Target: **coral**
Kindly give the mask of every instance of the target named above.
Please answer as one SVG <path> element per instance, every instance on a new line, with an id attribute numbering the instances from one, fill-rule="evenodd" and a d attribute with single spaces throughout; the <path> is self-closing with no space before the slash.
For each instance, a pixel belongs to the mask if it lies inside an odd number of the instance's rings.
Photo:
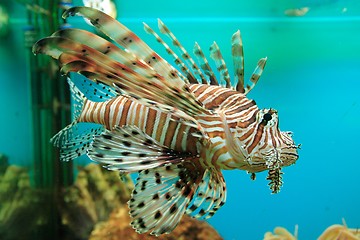
<path id="1" fill-rule="evenodd" d="M 264 240 L 296 240 L 297 238 L 297 224 L 295 227 L 295 232 L 293 236 L 289 231 L 282 227 L 277 227 L 274 229 L 274 233 L 268 232 L 266 232 L 264 236 Z"/>
<path id="2" fill-rule="evenodd" d="M 123 206 L 112 213 L 108 221 L 99 223 L 96 226 L 94 230 L 90 235 L 89 240 L 120 240 L 124 239 L 129 240 L 190 240 L 194 239 L 199 240 L 222 240 L 221 236 L 208 224 L 205 222 L 194 219 L 185 215 L 179 224 L 171 234 L 162 235 L 158 237 L 152 236 L 148 234 L 140 234 L 136 233 L 134 229 L 130 226 L 130 219 L 127 206 Z"/>
<path id="3" fill-rule="evenodd" d="M 360 230 L 358 229 L 349 229 L 346 224 L 344 218 L 343 221 L 343 225 L 335 224 L 327 228 L 321 235 L 318 239 L 319 240 L 360 240 Z"/>
<path id="4" fill-rule="evenodd" d="M 50 211 L 49 208 L 51 207 L 46 201 L 49 196 L 48 192 L 31 188 L 30 183 L 30 177 L 27 169 L 19 166 L 9 165 L 0 180 L 0 239 L 29 239 L 30 236 L 34 236 L 36 232 L 44 228 L 48 222 L 47 217 Z"/>
<path id="5" fill-rule="evenodd" d="M 348 228 L 346 224 L 344 218 L 343 220 L 343 225 L 335 224 L 327 228 L 321 235 L 318 239 L 319 240 L 360 240 L 360 230 L 358 229 L 352 229 Z M 284 228 L 280 227 L 276 227 L 274 230 L 274 233 L 269 232 L 265 233 L 264 238 L 264 240 L 294 240 L 298 239 L 297 234 L 297 226 L 296 224 L 294 236 L 288 231 Z"/>

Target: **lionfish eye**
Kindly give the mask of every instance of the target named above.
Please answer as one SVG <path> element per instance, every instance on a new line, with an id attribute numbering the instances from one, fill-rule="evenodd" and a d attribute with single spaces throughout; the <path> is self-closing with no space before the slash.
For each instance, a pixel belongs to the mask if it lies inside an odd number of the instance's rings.
<path id="1" fill-rule="evenodd" d="M 272 118 L 271 114 L 270 113 L 266 113 L 265 115 L 264 113 L 263 119 L 267 122 L 271 120 Z"/>

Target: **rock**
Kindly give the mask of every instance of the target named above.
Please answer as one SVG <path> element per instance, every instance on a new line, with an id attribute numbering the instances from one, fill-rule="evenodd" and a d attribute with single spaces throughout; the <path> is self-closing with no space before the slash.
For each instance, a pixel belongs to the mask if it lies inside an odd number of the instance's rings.
<path id="1" fill-rule="evenodd" d="M 78 239 L 87 239 L 92 230 L 97 222 L 106 220 L 114 209 L 119 207 L 125 205 L 130 196 L 131 189 L 133 188 L 133 184 L 129 176 L 125 177 L 126 182 L 122 182 L 117 172 L 107 170 L 101 167 L 100 165 L 92 163 L 84 167 L 80 167 L 76 181 L 73 185 L 64 189 L 60 203 L 60 211 L 62 224 L 68 233 L 66 234 L 74 236 Z"/>
<path id="2" fill-rule="evenodd" d="M 44 229 L 49 221 L 49 204 L 46 200 L 50 199 L 49 192 L 42 190 L 35 189 L 30 186 L 30 177 L 27 168 L 11 165 L 6 168 L 6 170 L 0 181 L 0 239 L 28 239 L 35 235 L 40 229 Z"/>
<path id="3" fill-rule="evenodd" d="M 6 155 L 0 153 L 0 181 L 8 166 L 8 160 L 7 156 L 4 156 Z"/>
<path id="4" fill-rule="evenodd" d="M 140 234 L 136 233 L 134 229 L 130 225 L 130 220 L 129 211 L 126 205 L 112 212 L 109 219 L 105 222 L 98 223 L 88 239 L 91 240 L 124 240 L 122 239 L 131 240 L 199 240 L 221 240 L 223 239 L 208 223 L 194 219 L 185 215 L 179 224 L 172 233 L 159 236 L 159 237 L 152 236 L 148 234 Z"/>
<path id="5" fill-rule="evenodd" d="M 139 235 L 131 227 L 127 204 L 133 187 L 133 182 L 129 176 L 122 176 L 122 182 L 117 172 L 107 170 L 96 164 L 90 164 L 84 167 L 80 167 L 76 180 L 72 186 L 62 189 L 61 193 L 54 195 L 55 189 L 39 189 L 31 186 L 29 172 L 27 168 L 11 165 L 7 167 L 0 179 L 0 239 L 46 239 L 39 236 L 50 236 L 56 231 L 61 231 L 61 239 L 81 240 L 86 239 L 95 239 L 121 239 L 129 240 L 134 239 L 181 240 L 202 239 L 215 240 L 222 239 L 215 230 L 205 222 L 199 221 L 186 216 L 182 220 L 177 228 L 170 234 L 161 236 L 157 238 L 146 234 Z M 57 218 L 61 218 L 61 226 L 58 226 Z M 55 224 L 58 228 L 51 228 Z"/>
<path id="6" fill-rule="evenodd" d="M 158 237 L 151 236 L 147 234 L 138 234 L 130 225 L 130 220 L 127 202 L 130 198 L 131 192 L 134 186 L 130 176 L 122 176 L 123 181 L 121 181 L 117 172 L 107 170 L 96 164 L 90 164 L 85 167 L 80 168 L 77 179 L 73 186 L 66 188 L 63 193 L 64 199 L 61 205 L 61 211 L 62 224 L 68 228 L 69 234 L 79 239 L 87 239 L 91 231 L 90 240 L 108 240 L 123 239 L 130 240 L 134 239 L 179 240 L 203 239 L 212 240 L 218 240 L 222 239 L 216 231 L 205 222 L 199 221 L 186 216 L 182 220 L 177 228 L 171 234 Z M 95 229 L 91 232 L 95 224 Z"/>

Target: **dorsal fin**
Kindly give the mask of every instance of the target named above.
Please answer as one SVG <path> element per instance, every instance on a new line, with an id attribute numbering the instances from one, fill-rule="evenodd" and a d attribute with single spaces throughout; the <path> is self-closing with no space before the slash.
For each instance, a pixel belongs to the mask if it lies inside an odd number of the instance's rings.
<path id="1" fill-rule="evenodd" d="M 231 40 L 232 42 L 232 55 L 234 68 L 234 72 L 236 85 L 236 90 L 246 95 L 248 93 L 252 90 L 258 81 L 262 73 L 266 63 L 267 58 L 261 58 L 258 62 L 256 67 L 253 73 L 250 78 L 251 85 L 247 84 L 245 88 L 244 77 L 244 56 L 242 40 L 241 35 L 239 29 L 238 31 L 234 33 Z"/>
<path id="2" fill-rule="evenodd" d="M 141 74 L 145 74 L 151 72 L 155 75 L 155 70 L 149 66 L 141 59 L 140 59 L 134 54 L 128 51 L 123 50 L 114 44 L 97 35 L 90 32 L 84 30 L 78 29 L 67 28 L 67 29 L 60 30 L 51 35 L 54 37 L 66 38 L 78 43 L 88 46 L 106 55 L 115 61 L 120 62 L 127 66 L 135 71 L 139 72 Z"/>
<path id="3" fill-rule="evenodd" d="M 91 81 L 82 75 L 76 73 L 76 77 L 72 78 L 73 79 L 68 78 L 68 81 L 72 81 L 75 83 L 77 90 L 78 90 L 82 93 L 83 93 L 86 98 L 86 99 L 90 100 L 94 102 L 102 102 L 107 101 L 117 96 L 118 96 L 118 94 L 113 87 L 111 87 L 100 82 L 95 82 Z M 74 96 L 74 90 L 71 89 L 72 85 L 72 84 L 69 83 L 71 92 L 73 93 L 72 96 Z M 78 109 L 79 112 L 82 111 L 82 104 Z"/>
<path id="4" fill-rule="evenodd" d="M 197 83 L 197 81 L 193 74 L 192 73 L 185 64 L 175 52 L 169 47 L 153 29 L 145 23 L 142 24 L 144 24 L 144 28 L 147 33 L 153 35 L 159 43 L 163 45 L 166 50 L 166 52 L 174 58 L 175 63 L 186 77 L 185 80 L 186 83 Z"/>
<path id="5" fill-rule="evenodd" d="M 201 68 L 204 72 L 209 78 L 209 81 L 210 85 L 219 85 L 219 83 L 211 67 L 208 62 L 208 61 L 200 47 L 200 45 L 196 42 L 195 41 L 194 49 L 193 51 L 199 62 Z"/>
<path id="6" fill-rule="evenodd" d="M 220 86 L 226 87 L 229 88 L 231 87 L 230 81 L 230 77 L 228 71 L 228 69 L 225 62 L 223 58 L 220 50 L 215 41 L 210 47 L 210 57 L 214 60 L 218 71 L 219 71 L 220 75 Z"/>
<path id="7" fill-rule="evenodd" d="M 243 48 L 242 41 L 239 29 L 237 32 L 233 34 L 231 41 L 232 41 L 232 55 L 234 68 L 234 72 L 236 85 L 236 90 L 242 93 L 246 92 L 245 91 L 244 86 L 244 61 Z"/>
<path id="8" fill-rule="evenodd" d="M 107 53 L 102 46 L 106 46 L 105 40 L 101 40 L 101 47 L 90 43 L 90 46 L 83 44 L 71 39 L 59 36 L 55 36 L 42 39 L 35 44 L 33 50 L 36 53 L 45 53 L 59 60 L 65 73 L 68 71 L 74 71 L 84 73 L 87 77 L 91 76 L 93 81 L 100 81 L 110 86 L 114 85 L 126 94 L 140 101 L 147 106 L 154 107 L 154 103 L 164 106 L 168 106 L 168 112 L 176 113 L 185 119 L 189 119 L 198 114 L 209 113 L 189 90 L 185 83 L 179 76 L 180 73 L 159 56 L 131 31 L 111 17 L 97 10 L 84 7 L 75 7 L 67 10 L 63 16 L 78 14 L 90 19 L 94 26 L 114 40 L 127 50 L 126 51 L 119 49 L 112 45 L 106 45 L 114 48 L 114 51 Z M 136 57 L 131 56 L 126 52 L 128 51 Z M 86 35 L 81 31 L 82 38 Z M 135 60 L 132 63 L 128 58 Z M 161 112 L 166 108 L 162 107 Z"/>
<path id="9" fill-rule="evenodd" d="M 106 14 L 98 10 L 92 8 L 84 7 L 74 7 L 67 10 L 63 13 L 63 17 L 66 18 L 69 16 L 79 15 L 85 18 L 90 20 L 94 27 L 124 48 L 136 55 L 140 59 L 142 59 L 148 64 L 157 72 L 161 75 L 165 77 L 172 75 L 174 76 L 169 80 L 176 85 L 183 85 L 184 83 L 179 76 L 181 73 L 174 68 L 166 61 L 149 47 L 149 46 L 130 30 L 122 24 Z"/>
<path id="10" fill-rule="evenodd" d="M 160 32 L 166 35 L 172 42 L 174 47 L 178 48 L 180 50 L 181 56 L 181 57 L 184 61 L 184 62 L 188 64 L 189 68 L 193 70 L 195 75 L 196 75 L 201 79 L 198 79 L 198 82 L 206 83 L 206 80 L 202 72 L 197 65 L 185 48 L 182 45 L 176 37 L 163 22 L 159 19 L 158 20 L 158 25 Z"/>
<path id="11" fill-rule="evenodd" d="M 108 56 L 88 46 L 67 38 L 59 37 L 48 37 L 37 42 L 34 46 L 34 52 L 47 54 L 59 60 L 62 65 L 62 69 L 64 73 L 71 71 L 81 73 L 93 81 L 100 81 L 110 86 L 114 84 L 128 95 L 137 99 L 147 106 L 154 107 L 154 103 L 158 103 L 169 107 L 169 112 L 175 113 L 176 112 L 184 118 L 187 118 L 179 110 L 188 115 L 188 118 L 200 113 L 208 113 L 191 93 L 183 81 L 178 85 L 171 81 L 168 81 L 170 77 L 165 78 L 157 73 L 150 67 L 147 68 L 141 61 L 132 63 L 143 71 L 137 72 L 120 62 L 114 60 Z"/>
<path id="12" fill-rule="evenodd" d="M 251 83 L 252 83 L 251 85 L 247 85 L 245 90 L 245 94 L 246 94 L 252 90 L 260 78 L 263 72 L 267 59 L 268 58 L 261 58 L 258 62 L 256 67 L 250 79 Z"/>

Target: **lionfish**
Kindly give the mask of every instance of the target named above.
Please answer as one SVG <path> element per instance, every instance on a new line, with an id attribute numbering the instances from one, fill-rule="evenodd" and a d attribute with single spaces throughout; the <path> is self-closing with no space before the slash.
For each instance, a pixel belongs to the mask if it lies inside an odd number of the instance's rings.
<path id="1" fill-rule="evenodd" d="M 232 54 L 236 83 L 231 82 L 228 70 L 219 48 L 215 41 L 210 48 L 210 55 L 219 73 L 215 74 L 199 45 L 195 42 L 194 53 L 198 61 L 194 60 L 169 29 L 159 19 L 158 23 L 159 31 L 171 40 L 173 49 L 152 29 L 144 23 L 145 31 L 153 36 L 174 59 L 176 67 L 171 65 L 154 51 L 142 40 L 122 24 L 98 10 L 86 7 L 73 7 L 64 12 L 63 17 L 79 15 L 89 20 L 103 37 L 84 30 L 76 29 L 64 29 L 38 41 L 33 48 L 34 53 L 44 53 L 58 60 L 63 74 L 74 72 L 79 73 L 87 78 L 81 86 L 77 86 L 70 79 L 69 83 L 75 102 L 75 120 L 53 137 L 51 141 L 60 148 L 61 159 L 67 161 L 86 154 L 93 160 L 104 165 L 109 169 L 127 173 L 139 172 L 136 184 L 128 203 L 132 220 L 131 225 L 139 233 L 150 232 L 156 236 L 173 231 L 185 213 L 195 218 L 206 219 L 212 217 L 226 202 L 226 184 L 221 170 L 239 169 L 247 171 L 254 180 L 256 172 L 268 171 L 267 179 L 272 193 L 279 192 L 282 182 L 282 167 L 294 164 L 298 158 L 297 150 L 299 146 L 294 143 L 291 132 L 280 131 L 279 127 L 278 112 L 274 109 L 259 109 L 254 100 L 247 99 L 246 94 L 255 86 L 263 71 L 267 58 L 260 59 L 251 79 L 251 85 L 244 85 L 244 64 L 242 40 L 238 30 L 232 37 Z M 98 123 L 87 127 L 77 127 L 82 123 Z M 91 99 L 85 97 L 84 91 L 93 95 Z"/>

